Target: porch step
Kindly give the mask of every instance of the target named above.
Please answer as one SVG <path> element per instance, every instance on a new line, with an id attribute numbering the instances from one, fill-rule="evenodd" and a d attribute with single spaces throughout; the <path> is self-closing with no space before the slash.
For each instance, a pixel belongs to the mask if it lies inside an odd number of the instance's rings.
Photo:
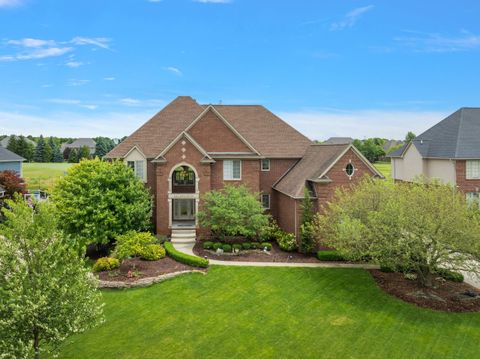
<path id="1" fill-rule="evenodd" d="M 171 239 L 172 243 L 188 243 L 195 242 L 196 238 L 196 230 L 194 229 L 172 229 Z"/>

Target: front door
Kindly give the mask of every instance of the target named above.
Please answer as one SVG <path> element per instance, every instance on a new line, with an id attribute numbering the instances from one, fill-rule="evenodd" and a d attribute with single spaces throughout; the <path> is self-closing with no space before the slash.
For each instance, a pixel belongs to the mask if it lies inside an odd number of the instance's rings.
<path id="1" fill-rule="evenodd" d="M 195 199 L 173 199 L 173 220 L 195 220 Z"/>

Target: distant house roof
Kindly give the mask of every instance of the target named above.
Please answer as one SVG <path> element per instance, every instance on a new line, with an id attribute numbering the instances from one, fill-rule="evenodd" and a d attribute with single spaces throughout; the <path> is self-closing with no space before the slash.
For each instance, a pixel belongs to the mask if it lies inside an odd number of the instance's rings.
<path id="1" fill-rule="evenodd" d="M 201 105 L 189 96 L 180 96 L 165 107 L 136 131 L 106 155 L 110 158 L 122 158 L 135 146 L 141 149 L 147 158 L 155 158 L 181 133 L 185 130 L 210 106 L 216 111 L 262 156 L 269 157 L 286 158 L 284 157 L 300 158 L 311 143 L 310 140 L 264 107 L 259 105 Z"/>
<path id="2" fill-rule="evenodd" d="M 354 139 L 350 137 L 330 137 L 330 138 L 323 142 L 323 144 L 330 144 L 334 145 L 343 144 L 349 144 L 353 143 Z"/>
<path id="3" fill-rule="evenodd" d="M 414 139 L 411 144 L 415 146 L 423 158 L 435 158 L 458 159 L 480 158 L 480 108 L 461 108 Z M 407 144 L 400 149 L 389 154 L 389 157 L 403 157 L 410 144 Z"/>
<path id="4" fill-rule="evenodd" d="M 79 138 L 69 144 L 65 143 L 61 145 L 61 151 L 63 152 L 65 149 L 70 148 L 74 148 L 78 149 L 85 146 L 89 148 L 92 155 L 95 152 L 96 142 L 91 138 Z"/>
<path id="5" fill-rule="evenodd" d="M 0 146 L 6 148 L 8 147 L 10 140 L 12 136 L 7 136 L 8 137 L 3 138 L 0 142 Z M 35 146 L 36 146 L 36 142 L 33 141 L 28 138 L 25 137 L 26 142 L 31 144 Z M 13 136 L 14 137 L 18 139 L 19 136 Z"/>
<path id="6" fill-rule="evenodd" d="M 26 160 L 22 157 L 7 149 L 3 147 L 0 147 L 0 162 L 22 162 Z"/>
<path id="7" fill-rule="evenodd" d="M 387 151 L 394 147 L 405 144 L 404 143 L 404 141 L 398 140 L 388 140 L 384 143 L 383 148 L 386 152 Z"/>

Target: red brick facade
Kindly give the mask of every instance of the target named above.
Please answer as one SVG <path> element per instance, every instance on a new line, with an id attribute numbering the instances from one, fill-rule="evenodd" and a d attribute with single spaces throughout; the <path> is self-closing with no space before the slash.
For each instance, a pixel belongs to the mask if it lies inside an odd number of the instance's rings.
<path id="1" fill-rule="evenodd" d="M 473 192 L 480 192 L 480 179 L 466 179 L 466 160 L 457 160 L 455 164 L 456 176 L 456 184 L 459 189 L 464 193 Z"/>

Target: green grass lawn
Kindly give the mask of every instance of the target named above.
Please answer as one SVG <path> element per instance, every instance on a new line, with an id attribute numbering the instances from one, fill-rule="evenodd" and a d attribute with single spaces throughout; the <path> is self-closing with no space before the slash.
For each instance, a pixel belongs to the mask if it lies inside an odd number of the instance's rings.
<path id="1" fill-rule="evenodd" d="M 57 179 L 63 176 L 68 169 L 72 164 L 70 163 L 23 163 L 23 176 L 26 182 L 29 189 L 35 189 L 50 190 Z"/>
<path id="2" fill-rule="evenodd" d="M 388 179 L 391 179 L 391 163 L 389 162 L 377 162 L 373 165 Z"/>
<path id="3" fill-rule="evenodd" d="M 71 338 L 63 345 L 60 357 L 65 358 L 311 358 L 460 358 L 478 357 L 480 338 L 480 313 L 452 314 L 421 309 L 384 294 L 366 271 L 357 269 L 226 267 L 213 266 L 207 275 L 193 274 L 182 276 L 147 288 L 104 291 L 106 322 L 99 327 Z"/>

